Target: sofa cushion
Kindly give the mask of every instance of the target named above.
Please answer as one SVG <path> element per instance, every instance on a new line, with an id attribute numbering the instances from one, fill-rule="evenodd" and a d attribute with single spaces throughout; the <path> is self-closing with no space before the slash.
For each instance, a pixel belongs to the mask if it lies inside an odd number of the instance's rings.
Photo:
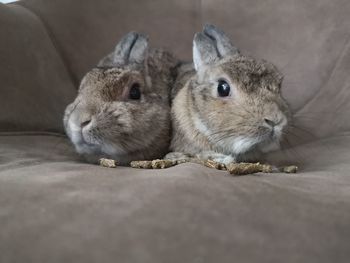
<path id="1" fill-rule="evenodd" d="M 81 163 L 65 138 L 49 135 L 32 135 L 18 134 L 14 136 L 0 136 L 0 262 L 7 262 L 212 262 L 306 262 L 311 263 L 348 262 L 350 255 L 350 190 L 350 152 L 350 133 L 298 147 L 269 158 L 280 163 L 299 163 L 301 171 L 297 174 L 260 174 L 237 177 L 230 176 L 224 171 L 218 171 L 195 164 L 184 164 L 164 170 L 141 170 L 123 167 L 112 169 Z"/>
<path id="2" fill-rule="evenodd" d="M 44 26 L 36 16 L 21 6 L 0 4 L 0 78 L 1 82 L 0 109 L 0 131 L 50 131 L 63 132 L 62 118 L 64 109 L 67 104 L 73 100 L 76 90 L 72 83 L 71 79 Z"/>

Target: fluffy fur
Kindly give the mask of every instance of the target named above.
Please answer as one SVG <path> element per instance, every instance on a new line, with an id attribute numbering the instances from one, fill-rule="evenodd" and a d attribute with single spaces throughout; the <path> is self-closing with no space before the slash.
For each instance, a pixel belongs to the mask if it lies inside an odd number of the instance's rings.
<path id="1" fill-rule="evenodd" d="M 178 159 L 189 155 L 205 159 L 209 158 L 217 161 L 226 163 L 234 161 L 248 161 L 259 157 L 260 153 L 278 149 L 280 141 L 290 119 L 290 113 L 287 105 L 280 92 L 282 76 L 276 67 L 267 61 L 254 59 L 240 54 L 237 48 L 233 47 L 226 35 L 219 29 L 211 25 L 206 25 L 203 31 L 195 35 L 193 45 L 193 58 L 194 66 L 188 64 L 181 67 L 173 90 L 172 115 L 173 134 L 171 144 L 172 153 L 166 156 L 170 159 Z M 224 80 L 230 85 L 231 91 L 228 97 L 219 97 L 217 89 L 219 80 Z"/>
<path id="2" fill-rule="evenodd" d="M 95 162 L 102 157 L 115 159 L 123 165 L 128 165 L 131 160 L 144 160 L 160 158 L 167 153 L 170 141 L 170 108 L 169 101 L 170 89 L 173 82 L 173 71 L 177 61 L 171 54 L 161 50 L 148 49 L 148 40 L 143 36 L 132 31 L 122 39 L 113 52 L 100 61 L 97 67 L 88 72 L 81 82 L 78 94 L 74 102 L 66 108 L 64 119 L 64 125 L 67 133 L 78 153 L 82 154 L 88 162 Z M 141 94 L 140 100 L 133 100 L 128 97 L 130 88 L 136 83 L 140 86 Z"/>

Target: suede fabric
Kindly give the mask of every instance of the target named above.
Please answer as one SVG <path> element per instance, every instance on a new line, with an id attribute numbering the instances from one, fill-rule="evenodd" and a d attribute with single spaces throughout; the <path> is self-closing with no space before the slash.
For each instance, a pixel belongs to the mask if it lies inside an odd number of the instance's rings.
<path id="1" fill-rule="evenodd" d="M 306 262 L 310 263 L 350 262 L 350 90 L 349 84 L 350 52 L 349 39 L 350 17 L 350 2 L 345 0 L 296 1 L 258 0 L 145 1 L 71 0 L 26 0 L 10 5 L 0 4 L 0 221 L 0 262 L 254 262 Z M 149 35 L 152 45 L 167 47 L 182 59 L 191 59 L 191 45 L 194 32 L 200 30 L 205 21 L 216 24 L 224 29 L 240 49 L 255 56 L 269 60 L 281 68 L 285 76 L 284 93 L 294 112 L 294 128 L 288 139 L 292 147 L 268 155 L 266 161 L 276 164 L 296 164 L 300 166 L 299 174 L 260 174 L 238 177 L 194 164 L 184 164 L 164 170 L 141 170 L 122 167 L 111 169 L 83 163 L 63 133 L 62 124 L 63 109 L 73 99 L 80 79 L 97 61 L 111 50 L 122 35 L 129 30 L 141 31 Z"/>
<path id="2" fill-rule="evenodd" d="M 41 22 L 36 16 L 26 9 L 17 5 L 8 5 L 0 4 L 0 63 L 1 67 L 0 74 L 1 85 L 0 106 L 0 131 L 48 131 L 63 132 L 62 115 L 66 105 L 74 99 L 76 91 L 68 74 L 65 66 L 55 48 L 45 28 Z"/>
<path id="3" fill-rule="evenodd" d="M 59 50 L 76 82 L 80 80 L 91 67 L 95 66 L 102 57 L 110 53 L 122 36 L 131 30 L 141 32 L 149 36 L 150 44 L 155 47 L 162 47 L 171 50 L 182 59 L 189 59 L 191 55 L 191 49 L 193 34 L 200 26 L 200 8 L 198 0 L 194 1 L 181 0 L 175 1 L 164 0 L 140 1 L 118 0 L 119 1 L 101 0 L 97 1 L 91 0 L 75 0 L 73 4 L 71 0 L 50 1 L 44 0 L 27 0 L 19 3 L 31 10 L 39 16 L 52 34 Z"/>
<path id="4" fill-rule="evenodd" d="M 230 176 L 224 171 L 219 171 L 193 164 L 184 164 L 164 170 L 147 170 L 119 167 L 114 169 L 85 164 L 79 161 L 65 138 L 49 135 L 32 135 L 0 136 L 0 220 L 1 224 L 0 239 L 0 262 L 210 262 L 348 262 L 350 255 L 350 190 L 349 170 L 350 166 L 350 133 L 297 147 L 291 152 L 283 152 L 271 157 L 278 162 L 298 162 L 301 170 L 299 174 L 261 174 L 237 177 Z"/>

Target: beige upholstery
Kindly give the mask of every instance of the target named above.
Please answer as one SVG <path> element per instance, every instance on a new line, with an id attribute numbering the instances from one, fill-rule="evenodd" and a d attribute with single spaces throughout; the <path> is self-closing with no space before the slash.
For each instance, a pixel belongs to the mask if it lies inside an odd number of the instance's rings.
<path id="1" fill-rule="evenodd" d="M 26 0 L 13 4 L 0 6 L 0 226 L 0 262 L 260 262 L 349 262 L 350 254 L 350 60 L 350 1 L 341 0 L 297 1 L 222 0 L 180 1 L 145 0 L 141 1 L 119 0 Z M 243 52 L 272 61 L 285 73 L 284 93 L 295 113 L 295 129 L 289 140 L 293 146 L 287 150 L 269 154 L 268 161 L 278 164 L 297 163 L 300 167 L 300 173 L 294 175 L 278 174 L 260 174 L 234 178 L 221 171 L 217 171 L 194 164 L 184 164 L 165 170 L 139 170 L 128 168 L 107 169 L 82 162 L 63 133 L 62 118 L 64 108 L 73 99 L 81 77 L 103 56 L 110 51 L 121 36 L 129 30 L 137 30 L 149 34 L 152 45 L 167 47 L 183 59 L 191 59 L 191 44 L 194 31 L 200 30 L 204 22 L 215 23 L 224 29 Z"/>

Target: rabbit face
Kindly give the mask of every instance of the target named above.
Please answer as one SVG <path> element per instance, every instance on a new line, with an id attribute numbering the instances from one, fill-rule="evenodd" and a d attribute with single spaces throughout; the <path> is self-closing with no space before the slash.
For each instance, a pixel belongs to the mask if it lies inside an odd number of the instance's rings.
<path id="1" fill-rule="evenodd" d="M 94 69 L 86 75 L 82 82 L 79 94 L 75 101 L 67 108 L 65 125 L 67 133 L 79 153 L 86 155 L 94 155 L 110 157 L 120 156 L 129 154 L 135 151 L 141 151 L 148 147 L 148 143 L 152 143 L 159 134 L 146 132 L 152 130 L 152 127 L 166 124 L 169 121 L 167 101 L 156 94 L 149 91 L 146 86 L 146 81 L 139 72 L 123 71 L 119 69 L 111 68 L 113 69 Z"/>
<path id="2" fill-rule="evenodd" d="M 121 165 L 127 165 L 131 160 L 161 158 L 168 149 L 170 129 L 170 114 L 167 83 L 158 80 L 153 76 L 149 76 L 149 71 L 142 59 L 130 61 L 133 57 L 128 55 L 128 64 L 121 60 L 120 46 L 130 52 L 131 49 L 124 48 L 127 43 L 119 44 L 115 52 L 108 56 L 99 64 L 99 68 L 92 69 L 82 80 L 77 97 L 73 103 L 68 106 L 65 113 L 64 122 L 66 132 L 78 152 L 91 162 L 96 162 L 99 158 L 103 157 L 116 159 Z M 115 64 L 109 64 L 115 60 L 119 62 Z M 137 42 L 132 44 L 135 48 Z"/>
<path id="3" fill-rule="evenodd" d="M 208 138 L 217 151 L 238 155 L 256 148 L 264 152 L 274 149 L 279 148 L 279 143 L 286 128 L 290 116 L 287 104 L 281 96 L 280 91 L 282 76 L 272 64 L 264 61 L 259 61 L 243 56 L 237 56 L 223 59 L 216 63 L 202 69 L 198 72 L 197 77 L 191 84 L 190 90 L 192 102 L 194 106 L 196 116 L 194 124 L 196 128 Z"/>

